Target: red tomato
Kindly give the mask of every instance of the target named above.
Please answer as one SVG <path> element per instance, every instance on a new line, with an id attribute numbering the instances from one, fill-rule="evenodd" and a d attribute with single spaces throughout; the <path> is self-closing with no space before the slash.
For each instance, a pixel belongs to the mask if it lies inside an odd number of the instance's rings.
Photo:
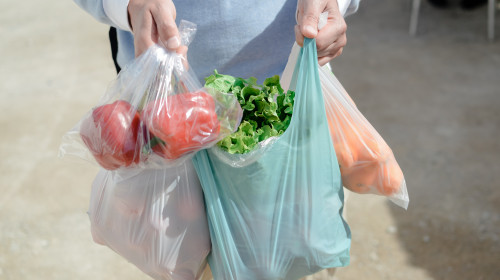
<path id="1" fill-rule="evenodd" d="M 160 139 L 163 143 L 153 146 L 153 151 L 168 159 L 176 159 L 190 152 L 194 151 L 203 147 L 217 139 L 220 131 L 220 126 L 215 109 L 215 103 L 211 95 L 202 91 L 190 93 L 183 93 L 169 96 L 165 99 L 155 100 L 147 104 L 141 114 L 141 118 L 152 135 Z"/>
<path id="2" fill-rule="evenodd" d="M 113 170 L 123 166 L 128 166 L 134 163 L 138 163 L 140 158 L 141 146 L 137 141 L 140 124 L 140 117 L 136 110 L 127 102 L 122 100 L 118 100 L 113 103 L 100 106 L 94 109 L 91 115 L 81 123 L 80 134 L 84 142 L 91 152 L 98 163 L 104 168 L 109 170 Z"/>

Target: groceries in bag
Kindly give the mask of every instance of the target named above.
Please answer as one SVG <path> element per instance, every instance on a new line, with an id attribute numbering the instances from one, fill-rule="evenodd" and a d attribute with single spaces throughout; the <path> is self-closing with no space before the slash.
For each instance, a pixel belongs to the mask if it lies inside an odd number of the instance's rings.
<path id="1" fill-rule="evenodd" d="M 296 70 L 291 88 L 295 93 L 293 112 L 288 128 L 280 135 L 271 137 L 259 143 L 250 152 L 232 154 L 219 146 L 200 151 L 193 157 L 193 162 L 203 188 L 212 245 L 212 251 L 208 258 L 214 279 L 297 279 L 325 268 L 343 266 L 349 264 L 350 230 L 342 217 L 343 195 L 339 168 L 329 131 L 318 76 L 316 46 L 313 40 L 306 41 L 303 53 L 298 60 Z"/>
<path id="2" fill-rule="evenodd" d="M 139 166 L 161 168 L 175 165 L 188 159 L 198 150 L 212 146 L 227 135 L 235 131 L 241 119 L 242 110 L 234 95 L 222 93 L 202 86 L 182 55 L 169 51 L 158 45 L 154 45 L 122 70 L 96 106 L 89 111 L 72 129 L 64 135 L 60 151 L 60 155 L 72 155 L 96 162 L 102 167 L 108 170 L 115 170 L 121 168 L 131 168 Z M 195 28 L 189 23 L 182 21 L 179 29 L 182 37 L 192 37 Z M 185 44 L 190 43 L 184 39 Z"/>
<path id="3" fill-rule="evenodd" d="M 375 194 L 388 197 L 394 203 L 406 209 L 409 202 L 406 184 L 403 173 L 391 149 L 380 135 L 357 108 L 354 102 L 331 71 L 324 66 L 319 72 L 325 103 L 326 112 L 331 136 L 333 141 L 342 176 L 343 185 L 351 191 L 362 194 Z"/>
<path id="4" fill-rule="evenodd" d="M 196 174 L 191 163 L 188 161 L 179 166 L 163 169 L 151 169 L 133 168 L 111 171 L 101 170 L 93 182 L 88 214 L 90 219 L 92 236 L 95 242 L 108 247 L 136 266 L 154 279 L 161 280 L 194 279 L 200 279 L 207 263 L 206 259 L 211 247 L 202 193 Z"/>

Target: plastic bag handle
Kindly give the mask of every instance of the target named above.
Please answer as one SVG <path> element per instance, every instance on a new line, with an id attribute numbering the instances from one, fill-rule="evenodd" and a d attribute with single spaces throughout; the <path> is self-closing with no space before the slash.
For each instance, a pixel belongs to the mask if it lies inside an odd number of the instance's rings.
<path id="1" fill-rule="evenodd" d="M 310 125 L 314 125 L 322 122 L 326 120 L 326 113 L 323 105 L 318 107 L 318 104 L 324 104 L 323 96 L 319 78 L 319 71 L 316 44 L 316 39 L 304 38 L 303 46 L 300 50 L 292 77 L 290 87 L 290 89 L 296 91 L 294 110 L 292 117 L 291 124 L 295 126 L 303 122 L 300 118 L 307 118 Z M 307 130 L 310 128 L 302 127 L 300 128 Z"/>
<path id="2" fill-rule="evenodd" d="M 179 32 L 181 40 L 181 44 L 187 46 L 191 43 L 196 33 L 197 29 L 197 25 L 194 23 L 185 20 L 181 20 L 181 21 L 179 25 Z"/>

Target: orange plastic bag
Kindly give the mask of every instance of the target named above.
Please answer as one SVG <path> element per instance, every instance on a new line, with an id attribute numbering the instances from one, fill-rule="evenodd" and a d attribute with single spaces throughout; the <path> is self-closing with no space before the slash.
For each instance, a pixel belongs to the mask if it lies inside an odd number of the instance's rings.
<path id="1" fill-rule="evenodd" d="M 353 101 L 328 67 L 322 67 L 320 71 L 320 78 L 325 102 L 325 106 L 331 135 L 339 164 L 344 187 L 356 193 L 365 194 L 369 193 L 386 196 L 398 205 L 406 209 L 409 202 L 406 184 L 403 173 L 391 149 L 379 134 L 367 120 L 358 109 Z"/>

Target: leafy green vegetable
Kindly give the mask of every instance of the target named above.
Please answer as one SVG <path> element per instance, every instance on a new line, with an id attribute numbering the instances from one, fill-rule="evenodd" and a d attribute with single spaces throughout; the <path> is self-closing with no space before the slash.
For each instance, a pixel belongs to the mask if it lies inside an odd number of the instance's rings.
<path id="1" fill-rule="evenodd" d="M 290 124 L 293 107 L 295 92 L 289 91 L 285 93 L 280 84 L 279 76 L 277 75 L 266 79 L 262 85 L 257 85 L 257 79 L 253 77 L 246 79 L 220 74 L 215 70 L 213 75 L 206 78 L 205 87 L 214 89 L 221 92 L 227 93 L 232 92 L 237 98 L 243 110 L 243 119 L 237 131 L 218 142 L 218 145 L 223 149 L 232 154 L 237 153 L 242 154 L 251 151 L 260 142 L 274 136 L 281 136 Z"/>

